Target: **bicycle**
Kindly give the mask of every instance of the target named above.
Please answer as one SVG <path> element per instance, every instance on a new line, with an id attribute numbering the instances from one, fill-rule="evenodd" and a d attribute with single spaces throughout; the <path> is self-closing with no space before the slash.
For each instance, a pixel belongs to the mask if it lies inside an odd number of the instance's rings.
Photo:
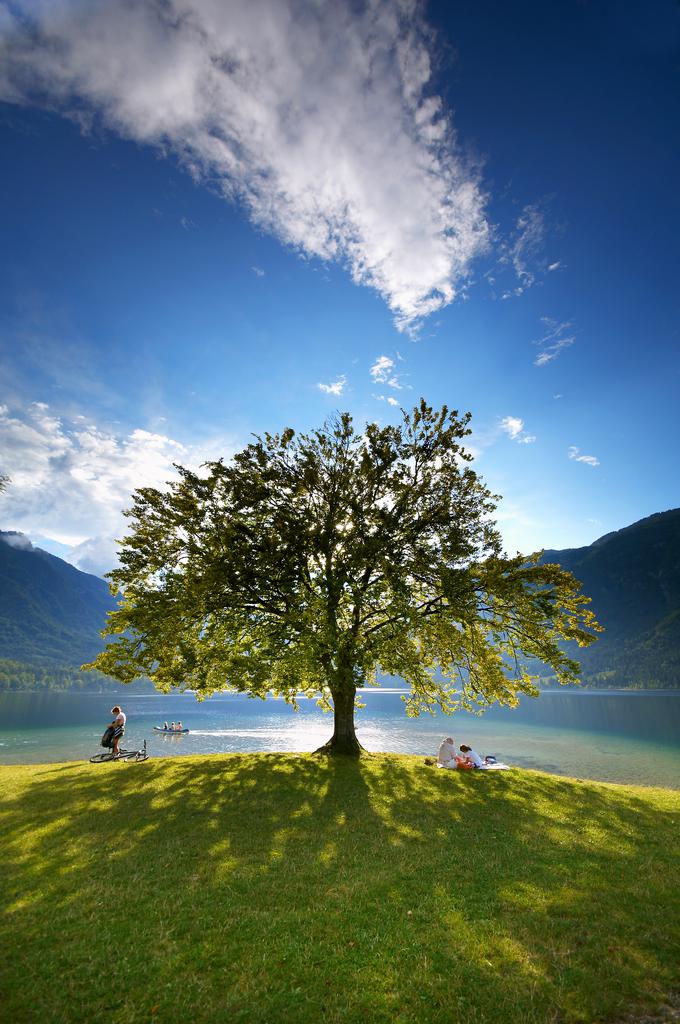
<path id="1" fill-rule="evenodd" d="M 142 748 L 138 750 L 119 750 L 117 755 L 110 749 L 95 755 L 89 759 L 90 763 L 102 763 L 112 761 L 122 761 L 135 763 L 139 763 L 147 760 L 149 756 L 147 749 L 147 743 L 145 739 Z"/>

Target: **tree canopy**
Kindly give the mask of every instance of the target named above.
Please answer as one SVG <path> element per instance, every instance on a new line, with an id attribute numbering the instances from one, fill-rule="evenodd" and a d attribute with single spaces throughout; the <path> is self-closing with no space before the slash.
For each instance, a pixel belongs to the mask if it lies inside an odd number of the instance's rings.
<path id="1" fill-rule="evenodd" d="M 231 460 L 207 463 L 200 474 L 178 466 L 179 479 L 163 489 L 145 488 L 136 491 L 127 514 L 131 528 L 121 543 L 120 567 L 110 574 L 112 592 L 123 592 L 118 610 L 111 613 L 105 635 L 116 637 L 91 665 L 124 682 L 147 675 L 159 689 L 192 688 L 200 697 L 227 688 L 264 697 L 269 691 L 294 704 L 299 695 L 314 697 L 335 716 L 328 752 L 359 753 L 353 720 L 357 689 L 375 682 L 379 672 L 400 677 L 410 688 L 405 711 L 475 709 L 497 702 L 514 706 L 520 693 L 537 693 L 527 666 L 534 658 L 551 666 L 560 682 L 576 681 L 579 665 L 559 647 L 564 639 L 588 646 L 599 628 L 576 579 L 556 565 L 538 565 L 538 555 L 507 557 L 492 518 L 496 500 L 470 466 L 471 457 L 463 448 L 471 415 L 430 408 L 423 399 L 397 426 L 372 424 L 357 432 L 349 414 L 341 414 L 311 433 L 298 435 L 291 429 L 258 437 Z"/>

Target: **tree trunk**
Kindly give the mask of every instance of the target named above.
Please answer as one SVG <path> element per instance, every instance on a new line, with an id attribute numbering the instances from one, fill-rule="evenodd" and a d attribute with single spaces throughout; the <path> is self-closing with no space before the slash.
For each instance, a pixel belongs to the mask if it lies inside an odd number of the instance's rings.
<path id="1" fill-rule="evenodd" d="M 354 719 L 354 701 L 356 689 L 353 683 L 346 684 L 338 689 L 331 687 L 334 710 L 334 731 L 330 740 L 315 752 L 317 753 L 338 754 L 360 757 L 364 750 L 356 738 Z"/>

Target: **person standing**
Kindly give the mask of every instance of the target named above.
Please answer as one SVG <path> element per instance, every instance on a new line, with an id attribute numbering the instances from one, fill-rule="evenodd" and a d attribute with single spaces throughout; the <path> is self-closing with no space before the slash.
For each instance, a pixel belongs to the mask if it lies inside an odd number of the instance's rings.
<path id="1" fill-rule="evenodd" d="M 125 731 L 126 719 L 126 715 L 122 710 L 120 706 L 116 705 L 111 709 L 111 713 L 114 717 L 109 727 L 113 728 L 112 745 L 114 758 L 119 757 L 119 743 Z"/>

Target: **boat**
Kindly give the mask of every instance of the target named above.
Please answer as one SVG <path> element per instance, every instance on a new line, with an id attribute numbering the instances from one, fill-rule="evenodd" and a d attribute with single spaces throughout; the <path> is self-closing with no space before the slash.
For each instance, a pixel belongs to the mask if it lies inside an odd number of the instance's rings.
<path id="1" fill-rule="evenodd" d="M 176 729 L 166 728 L 154 726 L 153 730 L 168 735 L 178 735 L 190 732 L 189 728 Z"/>

